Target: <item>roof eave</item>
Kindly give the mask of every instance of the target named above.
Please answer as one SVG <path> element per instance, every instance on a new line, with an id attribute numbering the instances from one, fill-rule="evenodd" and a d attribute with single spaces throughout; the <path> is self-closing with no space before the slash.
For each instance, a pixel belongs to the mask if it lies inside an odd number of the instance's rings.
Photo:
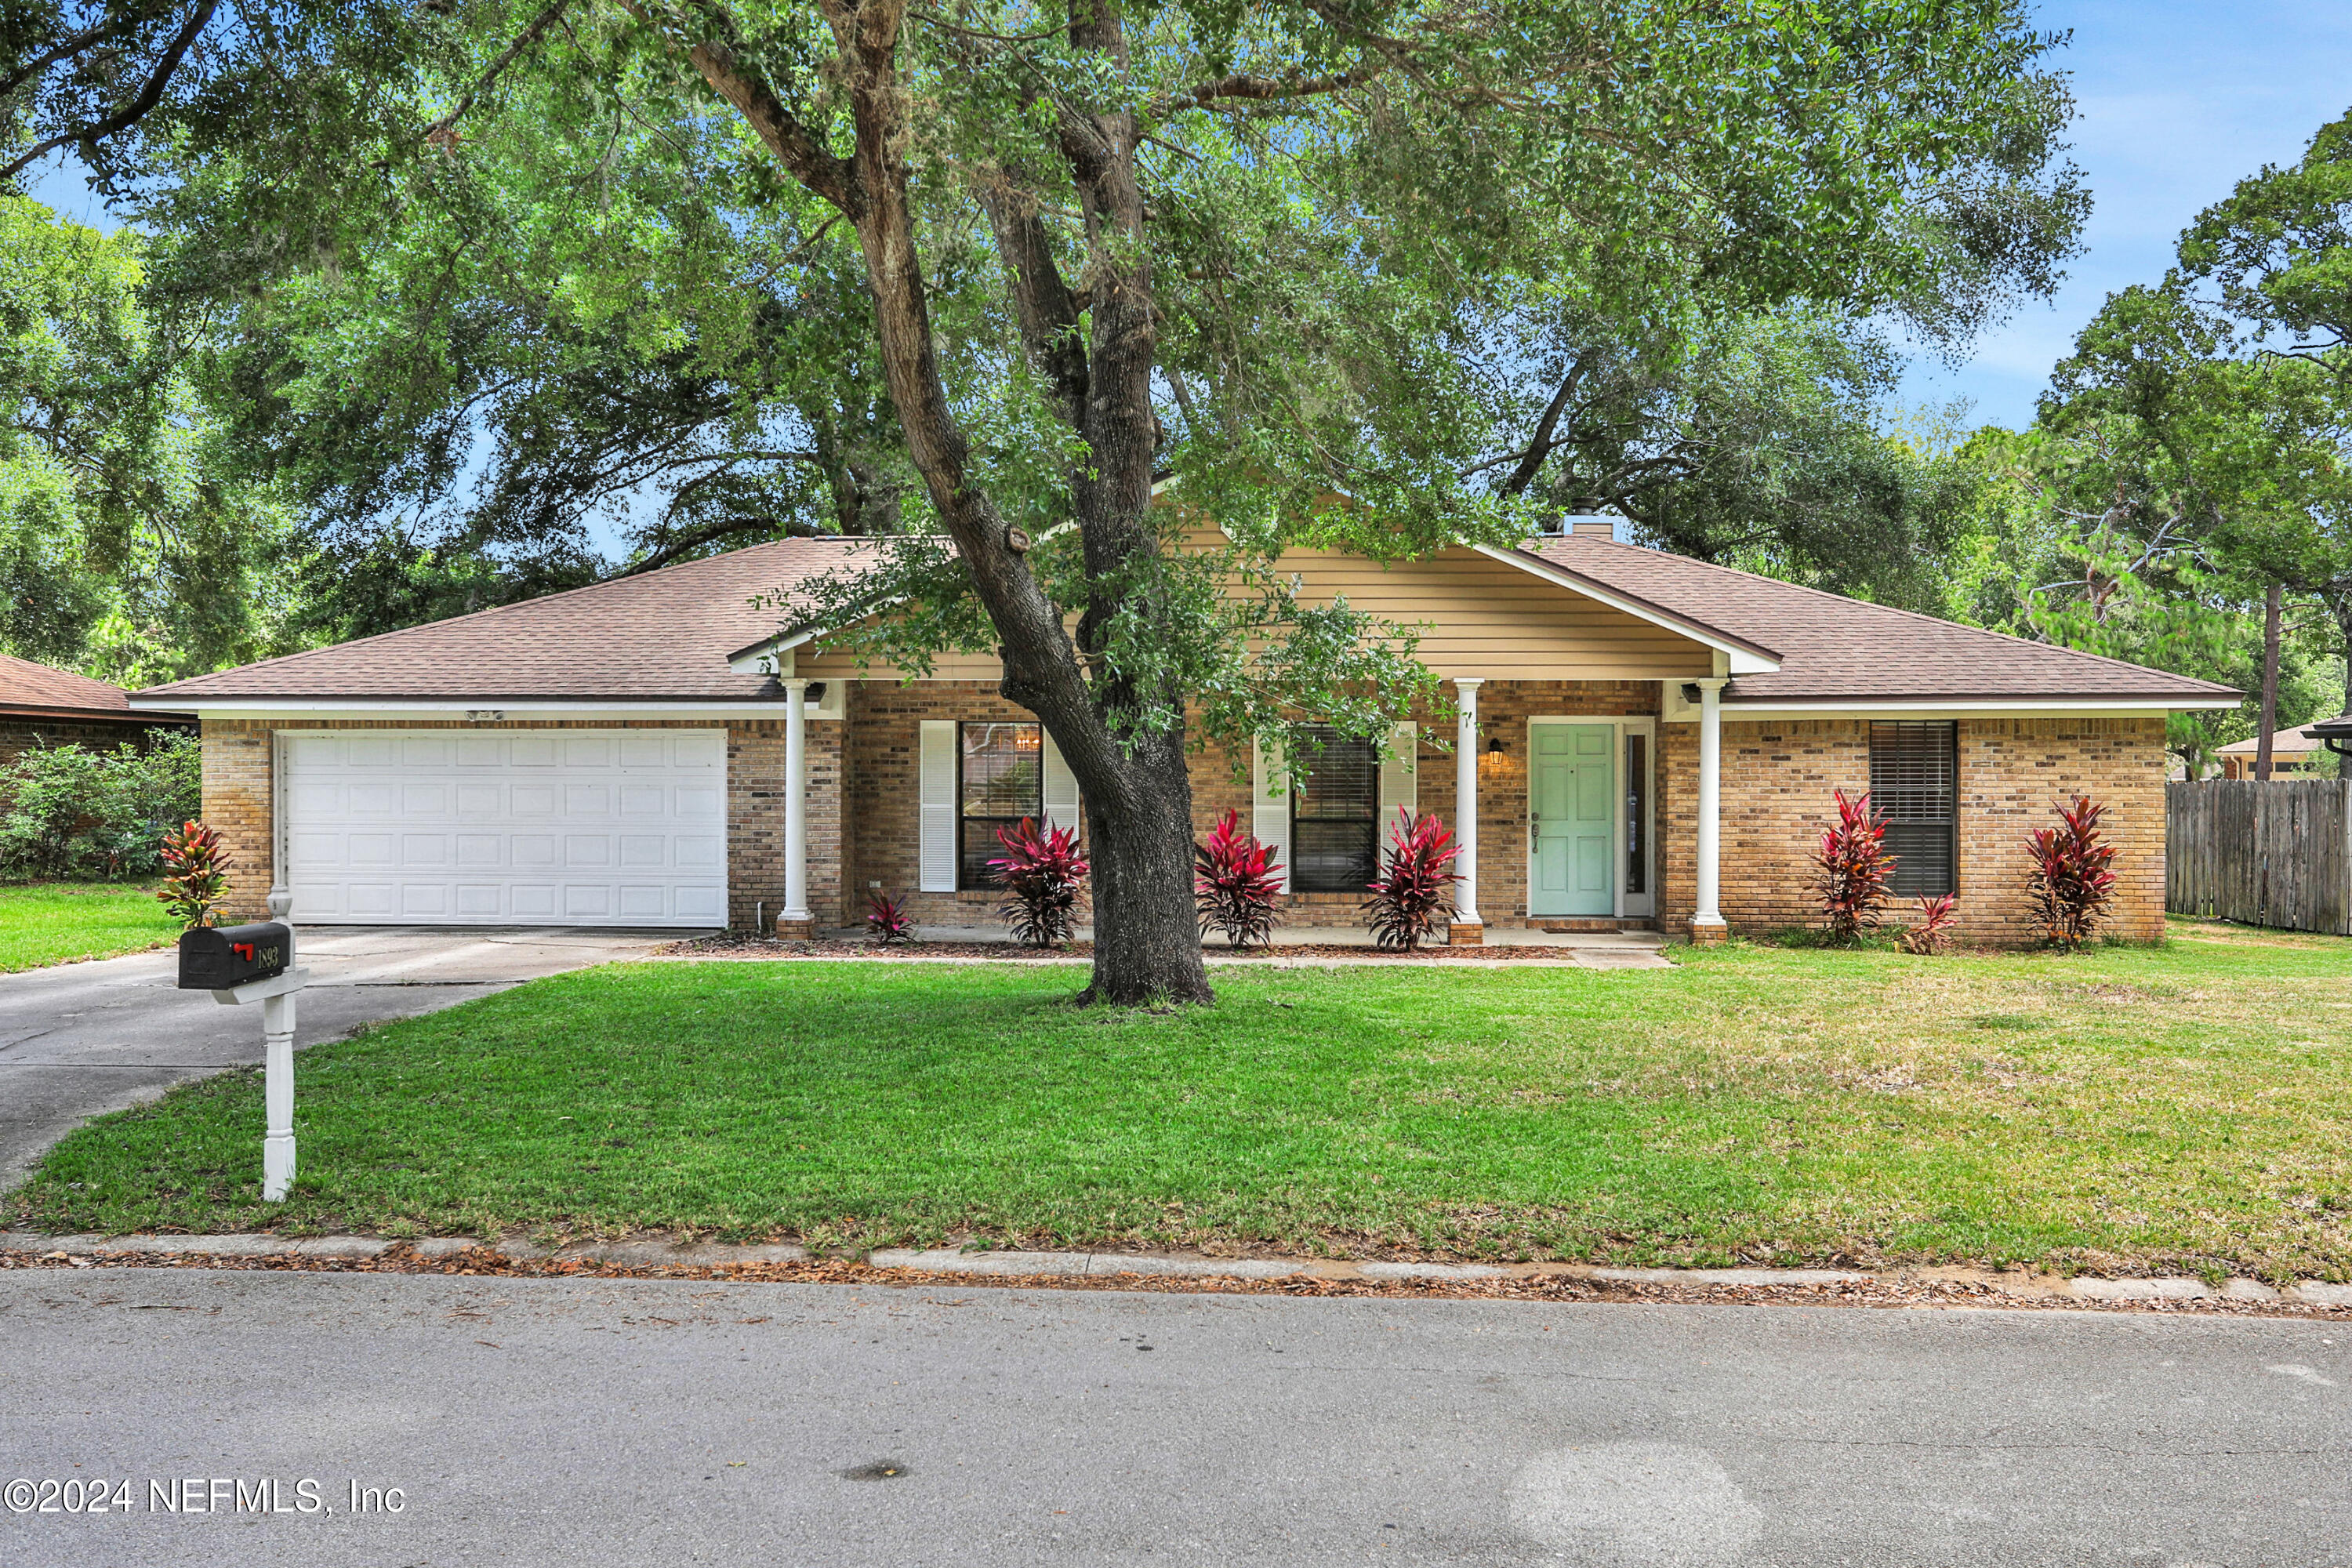
<path id="1" fill-rule="evenodd" d="M 1580 573 L 1528 551 L 1479 544 L 1470 547 L 1479 553 L 1517 568 L 1643 621 L 1688 637 L 1727 657 L 1729 677 L 1774 673 L 1781 668 L 1781 656 L 1776 651 L 1609 586 Z"/>

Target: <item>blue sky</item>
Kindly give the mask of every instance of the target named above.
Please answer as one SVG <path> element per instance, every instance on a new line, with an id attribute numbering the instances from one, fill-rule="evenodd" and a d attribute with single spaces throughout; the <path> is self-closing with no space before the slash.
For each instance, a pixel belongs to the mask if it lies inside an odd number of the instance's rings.
<path id="1" fill-rule="evenodd" d="M 2054 364 L 2113 290 L 2161 277 L 2179 232 L 2194 216 L 2265 163 L 2293 163 L 2317 127 L 2352 110 L 2352 8 L 2336 0 L 2203 5 L 2193 0 L 2045 4 L 2036 15 L 2042 27 L 2074 32 L 2059 61 L 2072 74 L 2080 112 L 2073 141 L 2095 203 L 2084 237 L 2088 248 L 2053 302 L 2028 304 L 1979 342 L 1969 363 L 1954 373 L 1926 358 L 1912 366 L 1901 392 L 1909 405 L 1965 396 L 1972 405 L 1970 422 L 2023 426 Z"/>
<path id="2" fill-rule="evenodd" d="M 1954 372 L 1925 355 L 1911 366 L 1898 395 L 1906 406 L 1969 399 L 1971 422 L 2024 426 L 2053 365 L 2112 290 L 2162 276 L 2179 233 L 2190 218 L 2265 163 L 2292 162 L 2318 126 L 2352 110 L 2352 6 L 2326 0 L 2211 4 L 2188 0 L 2053 0 L 2036 13 L 2039 26 L 2074 34 L 2058 61 L 2072 74 L 2081 113 L 2072 140 L 2096 203 L 2084 236 L 2088 248 L 2053 302 L 2026 304 L 1977 343 L 1968 363 Z M 36 195 L 84 221 L 112 226 L 79 180 L 59 171 L 37 184 Z"/>

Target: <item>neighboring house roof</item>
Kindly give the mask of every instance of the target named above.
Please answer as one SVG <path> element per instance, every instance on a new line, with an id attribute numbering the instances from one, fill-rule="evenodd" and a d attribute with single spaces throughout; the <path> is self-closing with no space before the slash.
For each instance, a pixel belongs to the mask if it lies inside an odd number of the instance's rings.
<path id="1" fill-rule="evenodd" d="M 2231 688 L 1856 600 L 1643 547 L 1616 542 L 1595 531 L 1529 542 L 1522 552 L 1777 653 L 1781 667 L 1774 672 L 1739 676 L 1725 690 L 1726 700 L 1745 704 L 1856 699 L 1952 700 L 2038 699 L 2234 700 L 2242 695 Z"/>
<path id="2" fill-rule="evenodd" d="M 730 670 L 728 653 L 776 630 L 781 614 L 751 602 L 834 571 L 861 542 L 793 538 L 421 626 L 268 660 L 142 691 L 141 701 L 294 697 L 461 699 L 751 700 L 779 692 L 772 677 Z"/>
<path id="3" fill-rule="evenodd" d="M 788 540 L 152 689 L 138 695 L 142 703 L 218 703 L 238 699 L 747 700 L 777 693 L 772 675 L 730 669 L 729 658 L 773 637 L 789 616 L 751 604 L 843 569 L 869 541 Z M 1738 671 L 1726 698 L 1739 704 L 1832 700 L 2129 700 L 2208 706 L 2237 700 L 2232 689 L 1940 621 L 1584 533 L 1491 552 L 1563 586 L 1649 608 L 1657 622 L 1781 665 L 1769 672 Z"/>
<path id="4" fill-rule="evenodd" d="M 2319 740 L 2306 737 L 2306 731 L 2301 727 L 2274 731 L 2273 738 L 2273 754 L 2315 752 L 2321 749 Z M 2218 748 L 2217 756 L 2254 758 L 2259 753 L 2259 737 L 2252 737 Z"/>
<path id="5" fill-rule="evenodd" d="M 69 717 L 80 720 L 118 720 L 126 723 L 151 724 L 166 716 L 129 710 L 125 689 L 85 676 L 0 654 L 0 712 L 19 715 Z"/>

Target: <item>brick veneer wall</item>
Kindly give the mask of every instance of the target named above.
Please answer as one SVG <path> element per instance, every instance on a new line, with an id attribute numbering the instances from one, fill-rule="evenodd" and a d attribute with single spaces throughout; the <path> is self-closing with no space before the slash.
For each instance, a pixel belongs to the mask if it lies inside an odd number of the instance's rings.
<path id="1" fill-rule="evenodd" d="M 2105 830 L 2116 846 L 2119 883 L 2109 931 L 2138 941 L 2161 935 L 2164 911 L 2164 721 L 2149 719 L 1970 719 L 1958 721 L 1958 932 L 1962 941 L 2000 944 L 2027 942 L 2036 936 L 2026 918 L 2027 832 L 2053 822 L 2050 805 L 2063 795 L 2085 792 L 2109 806 Z M 1833 813 L 1832 790 L 1860 791 L 1869 786 L 1868 723 L 1861 720 L 1725 722 L 1721 821 L 1721 911 L 1734 931 L 1819 923 L 1811 897 L 1811 853 Z M 1694 906 L 1697 752 L 1696 723 L 1662 725 L 1659 847 L 1664 859 L 1662 912 L 1671 927 L 1686 930 Z"/>
<path id="2" fill-rule="evenodd" d="M 924 720 L 1034 721 L 1034 715 L 999 696 L 995 681 L 926 681 L 907 685 L 879 679 L 850 683 L 847 694 L 848 757 L 845 796 L 853 830 L 845 843 L 849 863 L 845 921 L 862 923 L 867 892 L 877 889 L 903 898 L 910 917 L 928 923 L 992 924 L 999 894 L 994 889 L 969 889 L 952 893 L 919 891 L 919 725 Z"/>
<path id="3" fill-rule="evenodd" d="M 205 819 L 220 831 L 234 860 L 227 911 L 234 920 L 266 919 L 266 897 L 273 876 L 271 734 L 274 730 L 480 730 L 679 728 L 728 731 L 730 922 L 750 928 L 756 903 L 764 900 L 771 922 L 782 906 L 784 888 L 783 847 L 784 721 L 521 720 L 488 723 L 418 721 L 288 721 L 205 720 L 203 728 L 202 777 Z M 837 918 L 842 907 L 842 722 L 811 721 L 808 725 L 809 883 L 812 907 L 820 921 Z"/>
<path id="4" fill-rule="evenodd" d="M 145 751 L 158 733 L 173 732 L 189 727 L 183 725 L 157 725 L 143 721 L 84 721 L 40 718 L 16 714 L 0 716 L 0 765 L 24 752 L 37 747 L 78 744 L 92 750 L 110 750 L 127 744 Z"/>
<path id="5" fill-rule="evenodd" d="M 935 681 L 908 686 L 873 680 L 850 687 L 850 757 L 845 795 L 856 837 L 851 900 L 861 919 L 863 896 L 872 884 L 908 896 L 908 909 L 920 921 L 992 922 L 998 895 L 989 890 L 918 893 L 919 725 L 922 720 L 1029 721 L 1034 716 L 998 696 L 993 681 Z M 1527 720 L 1529 716 L 1610 717 L 1656 713 L 1659 688 L 1655 682 L 1488 682 L 1479 689 L 1482 735 L 1502 738 L 1505 753 L 1480 759 L 1481 913 L 1491 925 L 1525 923 L 1527 860 L 1525 843 Z M 1255 795 L 1246 756 L 1213 744 L 1196 753 L 1190 769 L 1195 835 L 1203 837 L 1227 809 L 1237 810 L 1245 829 L 1252 822 Z M 1454 755 L 1429 743 L 1426 733 L 1415 758 L 1418 809 L 1452 820 L 1455 800 Z M 1357 923 L 1361 893 L 1293 894 L 1285 900 L 1294 923 Z M 1436 727 L 1450 741 L 1453 722 L 1447 719 Z"/>

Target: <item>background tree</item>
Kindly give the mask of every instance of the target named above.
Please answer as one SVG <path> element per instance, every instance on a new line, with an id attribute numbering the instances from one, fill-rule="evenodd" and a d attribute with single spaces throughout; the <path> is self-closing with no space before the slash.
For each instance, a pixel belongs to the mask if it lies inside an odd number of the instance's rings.
<path id="1" fill-rule="evenodd" d="M 1945 564 L 1967 511 L 1974 479 L 1963 464 L 1882 428 L 1902 362 L 1879 329 L 1843 311 L 1802 303 L 1773 311 L 1696 311 L 1675 330 L 1628 334 L 1615 322 L 1583 321 L 1566 342 L 1555 332 L 1539 348 L 1559 371 L 1551 401 L 1508 422 L 1517 449 L 1479 465 L 1503 494 L 1536 497 L 1557 512 L 1603 506 L 1626 513 L 1652 541 L 1676 552 L 1848 595 L 1922 609 L 1940 608 Z"/>
<path id="2" fill-rule="evenodd" d="M 142 246 L 133 233 L 105 234 L 66 221 L 26 197 L 0 194 L 0 647 L 18 656 L 138 686 L 278 651 L 287 604 L 277 572 L 290 552 L 289 518 L 265 491 L 234 482 L 227 472 L 222 428 L 175 367 L 177 349 L 142 306 Z"/>

